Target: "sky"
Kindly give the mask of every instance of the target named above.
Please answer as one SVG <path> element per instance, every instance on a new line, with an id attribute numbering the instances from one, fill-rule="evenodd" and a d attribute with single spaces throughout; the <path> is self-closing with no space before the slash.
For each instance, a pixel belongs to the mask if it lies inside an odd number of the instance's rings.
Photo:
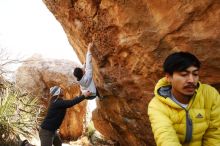
<path id="1" fill-rule="evenodd" d="M 80 63 L 75 53 L 69 43 L 62 27 L 45 5 L 41 0 L 0 0 L 0 48 L 3 48 L 7 50 L 7 52 L 13 56 L 21 56 L 25 58 L 32 56 L 34 54 L 40 54 L 44 57 L 49 58 L 66 59 L 76 61 L 74 62 Z"/>

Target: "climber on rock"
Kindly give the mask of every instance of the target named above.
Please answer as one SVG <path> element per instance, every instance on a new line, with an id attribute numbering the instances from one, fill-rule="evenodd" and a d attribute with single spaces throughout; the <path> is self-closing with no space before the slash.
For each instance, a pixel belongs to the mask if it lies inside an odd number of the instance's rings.
<path id="1" fill-rule="evenodd" d="M 86 59 L 86 61 L 82 68 L 76 67 L 73 72 L 73 74 L 76 78 L 79 85 L 82 93 L 89 91 L 91 92 L 91 95 L 89 99 L 94 99 L 97 95 L 100 99 L 102 98 L 99 93 L 97 89 L 93 80 L 93 76 L 92 59 L 91 48 L 93 48 L 95 47 L 94 43 L 89 43 L 87 50 Z"/>

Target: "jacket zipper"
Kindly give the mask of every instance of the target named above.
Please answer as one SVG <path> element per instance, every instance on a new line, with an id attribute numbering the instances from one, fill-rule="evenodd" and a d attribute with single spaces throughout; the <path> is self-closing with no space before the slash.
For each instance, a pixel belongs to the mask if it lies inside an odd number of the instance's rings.
<path id="1" fill-rule="evenodd" d="M 189 108 L 188 109 L 188 110 L 182 106 L 178 103 L 171 99 L 173 101 L 186 111 L 186 134 L 185 138 L 184 143 L 189 143 L 190 142 L 192 138 L 192 134 L 193 126 L 192 120 L 189 113 L 189 110 L 192 104 L 191 104 Z M 192 101 L 193 99 L 192 103 L 194 102 L 195 96 L 197 94 L 193 94 L 195 95 L 191 98 L 193 98 Z"/>
<path id="2" fill-rule="evenodd" d="M 190 118 L 189 111 L 185 109 L 186 113 L 186 135 L 184 143 L 189 143 L 191 141 L 192 137 L 192 130 L 193 128 L 192 119 Z"/>

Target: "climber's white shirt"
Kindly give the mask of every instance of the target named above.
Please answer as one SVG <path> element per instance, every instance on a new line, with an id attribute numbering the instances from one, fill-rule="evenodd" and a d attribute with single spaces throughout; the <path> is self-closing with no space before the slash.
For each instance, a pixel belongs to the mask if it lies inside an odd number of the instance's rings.
<path id="1" fill-rule="evenodd" d="M 86 56 L 85 72 L 85 73 L 80 81 L 77 82 L 81 85 L 80 86 L 82 93 L 89 91 L 93 94 L 90 96 L 95 96 L 96 94 L 96 88 L 93 80 L 93 76 L 92 61 L 92 55 L 90 51 L 88 49 Z"/>

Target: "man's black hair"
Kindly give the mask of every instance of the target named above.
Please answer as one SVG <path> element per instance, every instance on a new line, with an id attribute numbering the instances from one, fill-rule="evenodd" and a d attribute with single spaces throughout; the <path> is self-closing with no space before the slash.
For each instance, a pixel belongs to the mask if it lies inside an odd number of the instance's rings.
<path id="1" fill-rule="evenodd" d="M 83 76 L 83 70 L 81 68 L 77 67 L 74 69 L 73 75 L 74 73 L 74 75 L 77 79 L 77 81 L 80 81 Z"/>
<path id="2" fill-rule="evenodd" d="M 164 72 L 169 74 L 171 75 L 174 73 L 172 72 L 179 71 L 183 71 L 187 69 L 188 67 L 193 66 L 197 67 L 198 69 L 200 68 L 200 64 L 201 64 L 199 60 L 192 54 L 188 52 L 178 52 L 174 53 L 170 55 L 166 58 L 164 63 L 163 66 Z"/>

